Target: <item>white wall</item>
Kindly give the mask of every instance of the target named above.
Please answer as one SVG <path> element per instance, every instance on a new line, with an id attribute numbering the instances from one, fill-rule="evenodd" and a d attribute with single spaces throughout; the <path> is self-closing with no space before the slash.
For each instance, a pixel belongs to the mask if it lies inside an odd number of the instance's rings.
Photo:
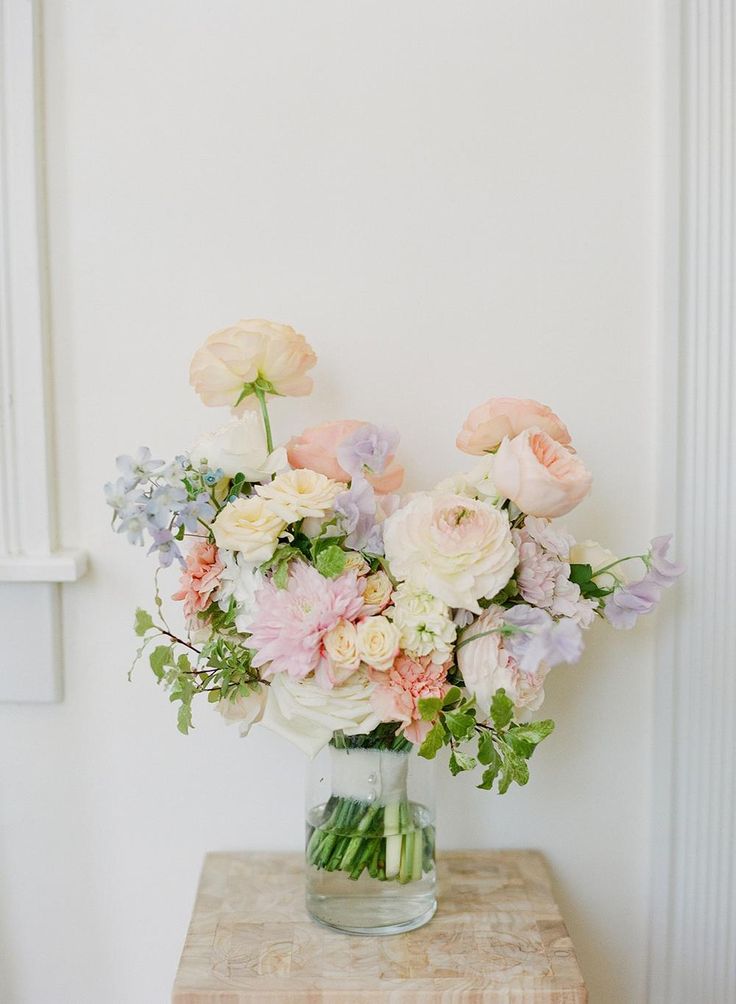
<path id="1" fill-rule="evenodd" d="M 400 426 L 411 487 L 429 483 L 463 463 L 452 443 L 468 408 L 495 393 L 540 397 L 562 412 L 596 477 L 595 494 L 569 523 L 581 535 L 597 534 L 619 550 L 643 548 L 653 528 L 653 486 L 657 231 L 655 215 L 657 0 L 475 0 L 467 3 L 192 0 L 53 0 L 44 4 L 51 273 L 61 514 L 64 541 L 90 550 L 93 572 L 64 592 L 66 699 L 56 707 L 0 706 L 0 1000 L 27 1004 L 151 1004 L 167 999 L 204 852 L 219 848 L 297 848 L 302 834 L 300 754 L 264 732 L 243 743 L 204 708 L 193 736 L 178 735 L 171 710 L 144 669 L 130 686 L 125 674 L 132 650 L 131 609 L 149 600 L 151 563 L 110 533 L 101 491 L 116 455 L 144 443 L 171 454 L 222 417 L 203 408 L 186 385 L 188 357 L 207 333 L 240 316 L 264 316 L 292 323 L 308 335 L 320 357 L 312 399 L 279 404 L 275 425 L 283 436 L 324 417 L 368 417 Z M 578 667 L 555 671 L 546 707 L 559 729 L 535 761 L 531 785 L 501 798 L 442 777 L 441 846 L 533 846 L 545 852 L 595 1003 L 644 1001 L 652 655 L 652 628 L 622 636 L 599 627 Z M 28 624 L 29 654 L 18 673 L 33 673 L 33 624 Z"/>

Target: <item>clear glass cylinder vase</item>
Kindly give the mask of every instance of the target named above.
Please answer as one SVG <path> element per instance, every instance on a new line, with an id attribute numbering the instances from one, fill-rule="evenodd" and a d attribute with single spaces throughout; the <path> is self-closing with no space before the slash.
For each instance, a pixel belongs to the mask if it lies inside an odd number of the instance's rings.
<path id="1" fill-rule="evenodd" d="M 413 753 L 371 748 L 336 748 L 329 745 L 309 764 L 306 794 L 306 905 L 311 916 L 320 923 L 343 932 L 368 935 L 386 935 L 411 930 L 429 922 L 436 909 L 434 765 Z"/>

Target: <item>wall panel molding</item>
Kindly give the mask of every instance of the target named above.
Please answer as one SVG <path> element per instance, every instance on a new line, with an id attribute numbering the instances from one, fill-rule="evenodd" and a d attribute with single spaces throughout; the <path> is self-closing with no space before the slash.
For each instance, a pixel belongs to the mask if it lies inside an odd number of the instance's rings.
<path id="1" fill-rule="evenodd" d="M 665 4 L 664 121 L 663 284 L 661 471 L 661 509 L 672 516 L 678 555 L 687 569 L 673 596 L 673 618 L 661 623 L 657 663 L 652 863 L 652 894 L 649 999 L 654 1004 L 732 1004 L 736 999 L 736 596 L 733 580 L 736 552 L 736 316 L 734 312 L 736 209 L 734 100 L 736 96 L 734 0 L 683 0 Z"/>
<path id="2" fill-rule="evenodd" d="M 43 150 L 37 6 L 30 0 L 0 0 L 0 606 L 3 622 L 3 650 L 0 659 L 0 700 L 53 700 L 59 697 L 61 653 L 58 583 L 81 577 L 87 559 L 82 551 L 58 550 L 55 510 L 53 447 L 45 279 L 45 224 L 43 198 Z M 32 666 L 21 669 L 31 625 L 43 626 Z"/>

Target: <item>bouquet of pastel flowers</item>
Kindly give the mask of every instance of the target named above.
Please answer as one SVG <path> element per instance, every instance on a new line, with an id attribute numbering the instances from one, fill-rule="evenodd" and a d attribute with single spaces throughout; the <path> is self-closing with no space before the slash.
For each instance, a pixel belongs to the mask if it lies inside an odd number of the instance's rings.
<path id="1" fill-rule="evenodd" d="M 656 538 L 645 553 L 620 559 L 596 542 L 578 542 L 556 522 L 588 496 L 592 479 L 560 418 L 536 401 L 495 398 L 471 411 L 457 438 L 458 449 L 476 458 L 471 467 L 428 490 L 399 496 L 403 475 L 395 430 L 363 421 L 332 421 L 274 446 L 268 402 L 280 396 L 309 394 L 315 355 L 303 336 L 286 326 L 252 319 L 213 334 L 192 358 L 191 383 L 205 404 L 233 409 L 229 422 L 171 461 L 154 459 L 148 448 L 117 459 L 119 478 L 105 487 L 115 530 L 155 554 L 161 567 L 179 566 L 181 579 L 172 599 L 182 606 L 184 628 L 169 626 L 156 571 L 155 607 L 136 612 L 135 629 L 157 680 L 178 707 L 178 728 L 185 733 L 191 728 L 193 701 L 201 695 L 245 735 L 255 722 L 281 735 L 312 756 L 328 744 L 340 749 L 414 750 L 430 760 L 446 745 L 452 774 L 481 768 L 478 787 L 506 792 L 512 783 L 527 783 L 529 757 L 554 724 L 534 717 L 543 703 L 546 677 L 554 666 L 579 660 L 585 631 L 599 618 L 624 629 L 652 610 L 682 569 L 667 557 L 669 537 Z M 310 860 L 314 866 L 389 879 L 421 874 L 423 848 L 390 843 L 392 830 L 401 832 L 402 803 L 378 807 L 335 796 L 310 838 Z M 339 841 L 349 817 L 353 841 Z"/>

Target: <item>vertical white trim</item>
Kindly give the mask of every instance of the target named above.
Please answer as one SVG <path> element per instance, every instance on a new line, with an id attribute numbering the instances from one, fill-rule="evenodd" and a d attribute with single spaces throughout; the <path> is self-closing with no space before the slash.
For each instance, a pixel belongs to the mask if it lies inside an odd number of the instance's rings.
<path id="1" fill-rule="evenodd" d="M 652 912 L 649 1001 L 653 1004 L 692 1004 L 695 1000 L 723 1004 L 736 1000 L 736 762 L 736 596 L 731 572 L 736 563 L 736 319 L 734 308 L 736 207 L 734 165 L 736 74 L 733 0 L 666 0 L 667 108 L 665 208 L 678 220 L 677 238 L 663 226 L 665 254 L 663 315 L 663 358 L 667 366 L 662 397 L 665 413 L 659 446 L 670 467 L 661 471 L 662 506 L 673 513 L 678 555 L 688 568 L 677 589 L 673 619 L 661 624 L 657 676 Z"/>
<path id="2" fill-rule="evenodd" d="M 50 356 L 46 325 L 45 245 L 44 239 L 42 127 L 37 11 L 34 0 L 0 0 L 0 596 L 3 613 L 3 649 L 0 659 L 0 700 L 53 700 L 59 698 L 61 655 L 58 582 L 76 579 L 84 572 L 86 560 L 84 553 L 57 551 L 49 370 Z M 40 633 L 31 663 L 25 657 L 31 625 Z"/>

